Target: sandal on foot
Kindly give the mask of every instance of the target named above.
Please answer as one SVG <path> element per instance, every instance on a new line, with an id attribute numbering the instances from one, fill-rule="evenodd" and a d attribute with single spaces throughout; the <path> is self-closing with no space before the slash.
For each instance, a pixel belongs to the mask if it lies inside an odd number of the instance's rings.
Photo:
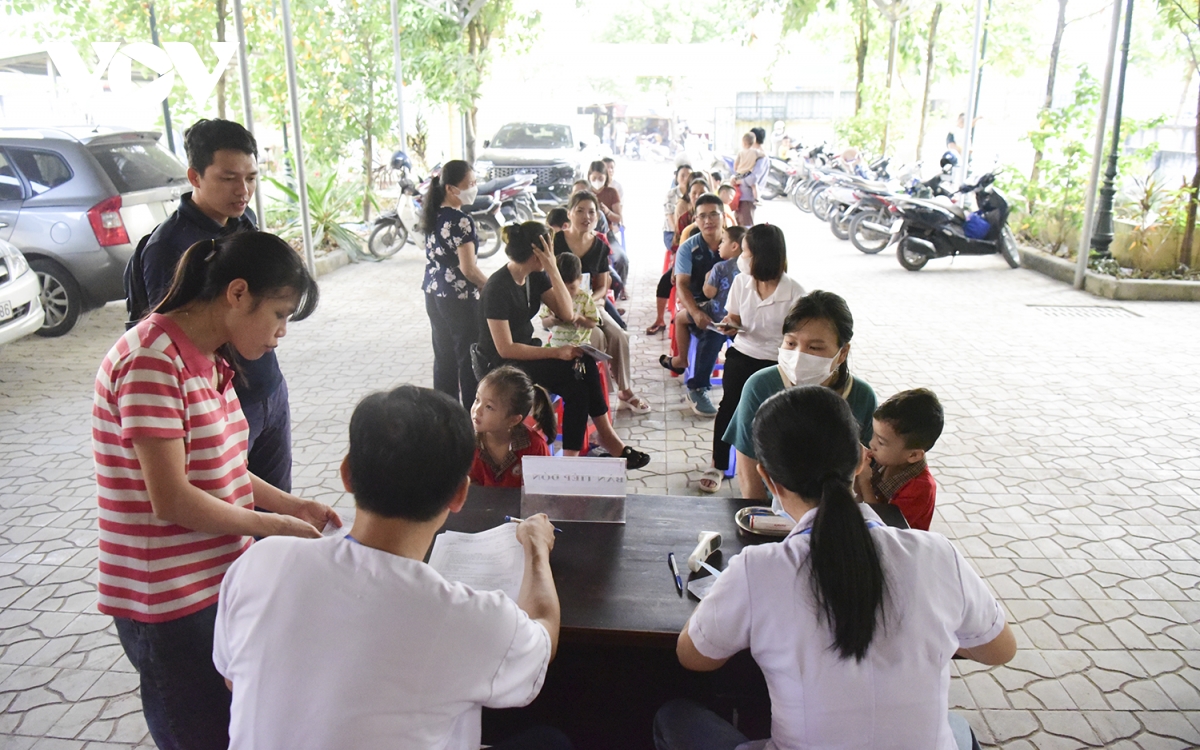
<path id="1" fill-rule="evenodd" d="M 644 452 L 638 451 L 627 445 L 622 452 L 620 457 L 625 459 L 627 464 L 627 469 L 639 469 L 645 467 L 650 461 L 650 456 Z"/>
<path id="2" fill-rule="evenodd" d="M 652 409 L 649 404 L 639 397 L 635 396 L 628 400 L 622 399 L 618 396 L 618 410 L 626 409 L 632 412 L 636 415 L 640 415 L 650 413 Z"/>
<path id="3" fill-rule="evenodd" d="M 724 472 L 715 467 L 710 467 L 704 471 L 699 483 L 699 488 L 701 492 L 708 494 L 713 494 L 721 488 L 724 478 Z"/>
<path id="4" fill-rule="evenodd" d="M 665 331 L 667 326 L 664 324 L 655 323 L 646 330 L 646 335 L 655 335 L 664 331 Z"/>
<path id="5" fill-rule="evenodd" d="M 686 367 L 682 367 L 676 368 L 672 363 L 672 356 L 664 354 L 659 357 L 659 362 L 662 367 L 670 371 L 676 375 L 682 375 L 686 371 Z"/>

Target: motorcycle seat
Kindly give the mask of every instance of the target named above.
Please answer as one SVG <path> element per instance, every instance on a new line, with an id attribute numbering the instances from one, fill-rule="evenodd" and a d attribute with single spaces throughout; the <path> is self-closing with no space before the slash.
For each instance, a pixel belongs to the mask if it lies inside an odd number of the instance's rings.
<path id="1" fill-rule="evenodd" d="M 495 179 L 478 184 L 478 194 L 485 195 L 493 193 L 510 186 L 517 182 L 520 178 L 516 175 L 512 175 Z"/>

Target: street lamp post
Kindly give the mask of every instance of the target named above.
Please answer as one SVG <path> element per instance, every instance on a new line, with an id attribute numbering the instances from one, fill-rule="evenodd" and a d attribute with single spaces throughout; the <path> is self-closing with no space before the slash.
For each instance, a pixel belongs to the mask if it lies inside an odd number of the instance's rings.
<path id="1" fill-rule="evenodd" d="M 1110 247 L 1114 237 L 1113 208 L 1120 144 L 1122 109 L 1123 97 L 1131 33 L 1131 23 L 1134 0 L 1127 0 L 1118 81 L 1114 111 L 1114 119 L 1109 157 L 1103 184 L 1100 190 L 1100 203 L 1095 227 L 1091 239 L 1091 247 L 1101 256 L 1110 256 Z"/>

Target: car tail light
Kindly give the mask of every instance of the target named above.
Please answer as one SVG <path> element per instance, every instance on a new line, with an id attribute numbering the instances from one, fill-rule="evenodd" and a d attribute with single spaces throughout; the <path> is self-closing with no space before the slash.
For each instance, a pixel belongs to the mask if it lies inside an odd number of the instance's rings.
<path id="1" fill-rule="evenodd" d="M 121 218 L 120 209 L 122 204 L 121 197 L 118 195 L 101 202 L 90 209 L 87 213 L 90 224 L 101 247 L 105 247 L 122 244 L 129 244 L 130 240 Z"/>

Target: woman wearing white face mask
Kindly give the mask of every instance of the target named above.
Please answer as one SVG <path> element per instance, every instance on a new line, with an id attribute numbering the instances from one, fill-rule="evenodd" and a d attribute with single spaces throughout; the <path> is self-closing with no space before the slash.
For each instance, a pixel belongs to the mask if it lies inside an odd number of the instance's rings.
<path id="1" fill-rule="evenodd" d="M 846 400 L 860 426 L 862 444 L 868 444 L 873 434 L 873 414 L 878 405 L 876 396 L 870 385 L 850 373 L 848 361 L 853 330 L 853 318 L 844 299 L 833 293 L 817 290 L 797 299 L 782 324 L 783 340 L 777 352 L 778 366 L 757 371 L 745 382 L 739 404 L 722 438 L 737 449 L 737 476 L 741 497 L 753 499 L 766 499 L 766 488 L 758 474 L 758 465 L 752 434 L 753 422 L 760 406 L 775 393 L 794 386 L 821 385 L 831 388 Z"/>
<path id="2" fill-rule="evenodd" d="M 787 275 L 787 251 L 783 231 L 777 226 L 761 224 L 750 228 L 742 241 L 742 251 L 737 261 L 739 271 L 730 288 L 726 307 L 728 314 L 723 323 L 730 323 L 740 329 L 726 353 L 722 398 L 715 421 L 712 449 L 712 466 L 704 472 L 699 485 L 701 492 L 712 493 L 720 488 L 729 463 L 730 445 L 725 439 L 725 433 L 738 407 L 745 384 L 756 372 L 776 366 L 783 339 L 783 323 L 795 301 L 806 293 L 799 283 Z M 724 328 L 726 335 L 734 335 L 735 328 Z"/>
<path id="3" fill-rule="evenodd" d="M 476 382 L 471 363 L 470 348 L 478 339 L 477 313 L 480 290 L 488 281 L 477 265 L 478 239 L 474 222 L 462 209 L 475 201 L 478 190 L 476 178 L 470 165 L 463 160 L 451 160 L 444 165 L 440 175 L 432 179 L 424 204 L 423 224 L 426 229 L 425 248 L 427 264 L 422 286 L 425 293 L 427 313 L 431 324 L 434 359 L 434 388 L 460 400 L 468 410 L 475 400 Z"/>
<path id="4" fill-rule="evenodd" d="M 608 222 L 612 231 L 616 231 L 622 223 L 622 209 L 620 196 L 616 189 L 611 186 L 606 166 L 603 161 L 594 161 L 589 165 L 588 182 L 599 199 L 601 210 Z"/>

